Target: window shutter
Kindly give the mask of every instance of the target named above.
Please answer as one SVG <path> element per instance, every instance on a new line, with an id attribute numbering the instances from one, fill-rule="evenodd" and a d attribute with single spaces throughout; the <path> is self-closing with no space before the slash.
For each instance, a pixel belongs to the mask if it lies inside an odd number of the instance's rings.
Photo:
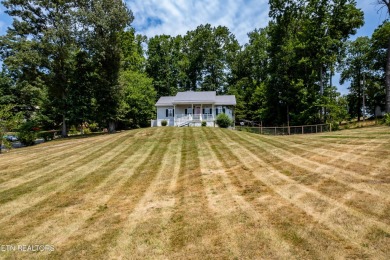
<path id="1" fill-rule="evenodd" d="M 172 115 L 174 118 L 175 114 L 175 109 L 172 109 Z"/>
<path id="2" fill-rule="evenodd" d="M 187 109 L 185 109 L 185 115 L 187 115 Z"/>
<path id="3" fill-rule="evenodd" d="M 218 115 L 218 108 L 216 108 L 216 115 Z"/>
<path id="4" fill-rule="evenodd" d="M 212 114 L 212 108 L 210 108 L 210 112 L 208 113 Z"/>
<path id="5" fill-rule="evenodd" d="M 166 109 L 166 117 L 168 117 L 168 109 Z"/>
<path id="6" fill-rule="evenodd" d="M 226 111 L 224 107 L 223 109 L 223 113 L 227 112 Z"/>
<path id="7" fill-rule="evenodd" d="M 202 111 L 202 114 L 205 114 L 205 109 L 203 107 Z"/>

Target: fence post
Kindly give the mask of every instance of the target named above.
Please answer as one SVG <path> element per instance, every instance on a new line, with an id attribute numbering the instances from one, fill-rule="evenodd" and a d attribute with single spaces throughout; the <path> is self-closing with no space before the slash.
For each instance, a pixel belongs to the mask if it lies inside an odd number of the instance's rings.
<path id="1" fill-rule="evenodd" d="M 330 133 L 332 131 L 332 127 L 330 123 L 329 125 Z"/>
<path id="2" fill-rule="evenodd" d="M 302 126 L 302 136 L 304 133 L 304 126 Z"/>
<path id="3" fill-rule="evenodd" d="M 276 137 L 276 127 L 274 128 L 274 132 L 275 134 L 274 134 Z"/>
<path id="4" fill-rule="evenodd" d="M 316 133 L 318 133 L 318 125 L 316 125 Z"/>

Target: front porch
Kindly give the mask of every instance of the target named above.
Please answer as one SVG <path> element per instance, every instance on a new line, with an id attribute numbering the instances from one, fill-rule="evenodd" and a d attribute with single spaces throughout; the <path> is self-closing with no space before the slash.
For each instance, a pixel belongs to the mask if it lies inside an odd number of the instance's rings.
<path id="1" fill-rule="evenodd" d="M 216 127 L 215 126 L 215 116 L 212 114 L 178 114 L 180 115 L 175 115 L 174 124 L 174 126 L 180 127 L 183 126 L 201 126 L 202 122 L 206 122 L 206 126 Z"/>

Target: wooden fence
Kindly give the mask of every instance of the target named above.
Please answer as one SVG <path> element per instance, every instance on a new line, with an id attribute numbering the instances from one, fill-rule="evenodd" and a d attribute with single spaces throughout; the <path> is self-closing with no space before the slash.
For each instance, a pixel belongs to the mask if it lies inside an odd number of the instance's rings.
<path id="1" fill-rule="evenodd" d="M 260 126 L 256 127 L 242 126 L 236 126 L 235 129 L 239 131 L 243 131 L 260 134 L 273 135 L 283 135 L 306 134 L 319 133 L 326 132 L 330 132 L 331 130 L 331 125 L 329 124 L 320 124 L 316 125 L 309 125 L 295 126 L 273 127 L 264 127 Z"/>

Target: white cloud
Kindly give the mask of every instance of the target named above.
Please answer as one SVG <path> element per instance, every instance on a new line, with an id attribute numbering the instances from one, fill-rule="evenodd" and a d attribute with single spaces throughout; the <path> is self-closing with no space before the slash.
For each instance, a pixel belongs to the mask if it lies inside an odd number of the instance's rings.
<path id="1" fill-rule="evenodd" d="M 214 26 L 226 26 L 236 37 L 241 45 L 248 41 L 247 34 L 257 28 L 265 27 L 268 22 L 268 0 L 166 0 L 133 0 L 128 2 L 128 6 L 132 10 L 135 17 L 133 24 L 138 33 L 147 35 L 149 37 L 164 34 L 175 36 L 179 34 L 184 35 L 187 31 L 196 29 L 197 26 L 208 23 Z"/>

